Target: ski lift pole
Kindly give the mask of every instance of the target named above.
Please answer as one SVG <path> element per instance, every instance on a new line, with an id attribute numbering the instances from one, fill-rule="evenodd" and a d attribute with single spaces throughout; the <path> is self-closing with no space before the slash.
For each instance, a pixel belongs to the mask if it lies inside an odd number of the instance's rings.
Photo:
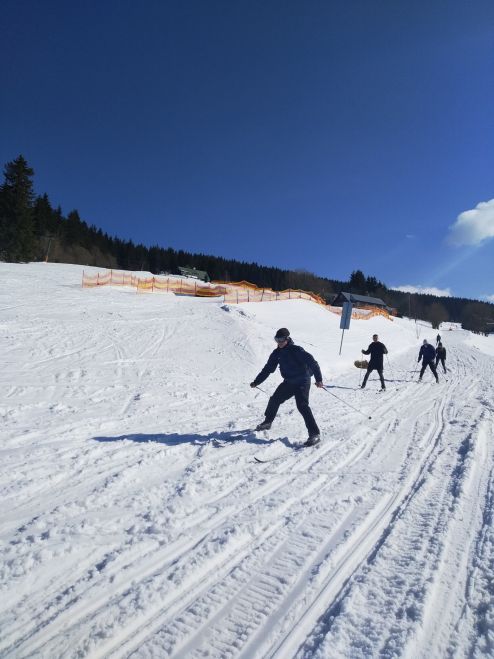
<path id="1" fill-rule="evenodd" d="M 346 405 L 356 412 L 365 416 L 369 419 L 372 419 L 372 416 L 368 416 L 360 410 L 355 407 L 344 400 L 340 398 L 327 389 L 327 388 L 328 387 L 324 386 L 322 388 L 329 394 L 333 396 L 335 398 L 340 402 Z"/>

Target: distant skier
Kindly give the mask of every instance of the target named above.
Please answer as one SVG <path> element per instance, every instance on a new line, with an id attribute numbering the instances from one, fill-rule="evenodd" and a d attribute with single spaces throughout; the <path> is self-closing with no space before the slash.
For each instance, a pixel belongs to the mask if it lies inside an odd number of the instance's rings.
<path id="1" fill-rule="evenodd" d="M 436 344 L 439 345 L 441 341 L 441 337 L 439 333 L 436 338 Z"/>
<path id="2" fill-rule="evenodd" d="M 435 365 L 434 363 L 436 355 L 436 351 L 433 345 L 429 344 L 427 340 L 423 339 L 423 344 L 420 349 L 418 358 L 418 362 L 422 361 L 422 365 L 419 377 L 420 382 L 424 373 L 425 369 L 429 366 L 434 375 L 437 384 L 439 381 Z"/>
<path id="3" fill-rule="evenodd" d="M 290 336 L 289 330 L 285 328 L 279 328 L 274 338 L 278 347 L 271 353 L 265 366 L 250 385 L 254 388 L 266 380 L 279 366 L 283 381 L 277 388 L 269 400 L 265 413 L 265 420 L 256 427 L 257 431 L 270 429 L 278 411 L 280 405 L 295 395 L 296 405 L 304 420 L 309 434 L 308 438 L 304 445 L 311 446 L 320 441 L 320 432 L 309 405 L 309 393 L 312 374 L 315 378 L 317 387 L 323 388 L 323 378 L 318 364 L 312 355 L 299 346 L 295 345 Z"/>
<path id="4" fill-rule="evenodd" d="M 384 354 L 388 354 L 388 351 L 385 345 L 378 340 L 378 334 L 373 334 L 373 342 L 369 345 L 367 350 L 362 349 L 361 352 L 366 355 L 371 355 L 371 356 L 361 388 L 365 388 L 369 375 L 373 370 L 377 370 L 381 381 L 381 392 L 386 390 L 383 374 L 383 358 Z"/>
<path id="5" fill-rule="evenodd" d="M 447 370 L 445 364 L 446 354 L 446 350 L 440 341 L 435 351 L 436 356 L 436 360 L 435 365 L 437 370 L 439 360 L 441 363 L 445 374 Z"/>

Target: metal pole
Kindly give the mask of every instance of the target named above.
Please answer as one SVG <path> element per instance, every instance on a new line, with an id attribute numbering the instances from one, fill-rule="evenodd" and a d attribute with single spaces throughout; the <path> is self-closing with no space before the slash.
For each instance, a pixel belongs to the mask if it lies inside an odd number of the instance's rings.
<path id="1" fill-rule="evenodd" d="M 360 410 L 345 401 L 334 394 L 330 391 L 324 386 L 323 385 L 323 389 L 328 393 L 334 397 L 339 401 L 346 405 L 355 411 L 364 416 L 368 415 L 365 414 Z M 368 416 L 368 419 L 372 419 L 372 417 Z"/>
<path id="2" fill-rule="evenodd" d="M 388 354 L 386 352 L 386 356 L 388 363 L 388 365 L 390 369 L 393 380 L 397 381 L 396 380 L 394 372 L 394 369 L 392 369 L 389 358 Z"/>
<path id="3" fill-rule="evenodd" d="M 340 346 L 339 355 L 341 355 L 343 339 L 344 337 L 344 331 L 345 331 L 343 328 L 342 332 L 342 336 Z"/>

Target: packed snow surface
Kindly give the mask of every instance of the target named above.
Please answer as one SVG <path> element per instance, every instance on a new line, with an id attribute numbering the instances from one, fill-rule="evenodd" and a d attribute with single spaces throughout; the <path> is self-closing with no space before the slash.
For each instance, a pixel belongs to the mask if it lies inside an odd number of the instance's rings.
<path id="1" fill-rule="evenodd" d="M 436 330 L 406 319 L 353 320 L 340 348 L 339 317 L 315 304 L 299 300 L 238 305 L 157 293 L 140 295 L 130 288 L 82 289 L 80 266 L 0 263 L 0 320 L 1 510 L 0 533 L 0 656 L 5 657 L 320 657 L 476 657 L 494 655 L 494 480 L 493 463 L 494 339 L 441 329 L 449 369 L 437 385 L 429 371 L 418 384 L 417 353 L 424 337 L 435 343 Z M 320 447 L 297 450 L 307 433 L 293 400 L 284 404 L 270 432 L 253 432 L 281 375 L 274 374 L 256 390 L 248 387 L 274 349 L 273 334 L 282 325 L 319 361 L 328 390 L 311 388 L 311 406 L 323 434 Z M 379 380 L 374 372 L 365 390 L 357 389 L 363 372 L 352 365 L 376 331 L 389 350 L 385 361 L 386 392 L 378 394 Z M 272 458 L 259 464 L 253 456 Z"/>

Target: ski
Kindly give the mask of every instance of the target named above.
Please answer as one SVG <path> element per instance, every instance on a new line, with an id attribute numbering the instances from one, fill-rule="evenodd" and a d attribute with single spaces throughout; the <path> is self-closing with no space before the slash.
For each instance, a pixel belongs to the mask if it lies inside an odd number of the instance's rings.
<path id="1" fill-rule="evenodd" d="M 258 463 L 265 463 L 280 459 L 286 456 L 291 452 L 295 452 L 303 450 L 314 449 L 319 447 L 321 443 L 320 439 L 314 444 L 307 447 L 304 443 L 290 446 L 280 442 L 280 440 L 276 440 L 276 442 L 262 451 L 254 455 L 254 460 Z"/>

